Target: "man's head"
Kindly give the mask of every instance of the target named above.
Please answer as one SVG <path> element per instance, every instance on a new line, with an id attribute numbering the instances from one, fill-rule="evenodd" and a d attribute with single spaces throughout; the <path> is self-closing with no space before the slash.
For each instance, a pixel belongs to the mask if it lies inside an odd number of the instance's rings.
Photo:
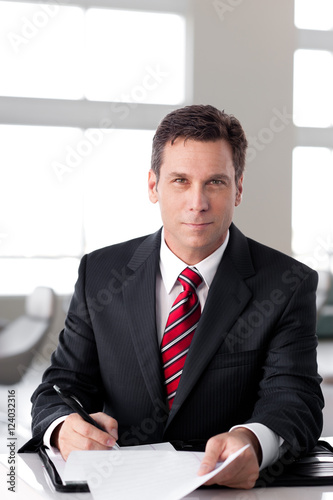
<path id="1" fill-rule="evenodd" d="M 247 143 L 246 136 L 240 123 L 236 118 L 221 111 L 210 105 L 190 105 L 171 112 L 162 120 L 156 131 L 153 141 L 152 158 L 151 167 L 156 176 L 158 184 L 165 146 L 169 143 L 172 145 L 178 137 L 184 138 L 185 142 L 189 139 L 202 142 L 224 140 L 230 145 L 232 152 L 233 164 L 235 171 L 235 180 L 237 184 L 244 171 Z"/>

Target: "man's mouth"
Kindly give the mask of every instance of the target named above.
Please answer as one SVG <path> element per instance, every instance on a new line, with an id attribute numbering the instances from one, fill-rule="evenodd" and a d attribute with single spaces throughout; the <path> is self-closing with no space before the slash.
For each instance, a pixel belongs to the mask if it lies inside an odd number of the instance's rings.
<path id="1" fill-rule="evenodd" d="M 184 224 L 189 227 L 196 229 L 203 229 L 211 224 L 211 222 L 198 222 L 200 223 L 194 222 L 185 222 Z"/>

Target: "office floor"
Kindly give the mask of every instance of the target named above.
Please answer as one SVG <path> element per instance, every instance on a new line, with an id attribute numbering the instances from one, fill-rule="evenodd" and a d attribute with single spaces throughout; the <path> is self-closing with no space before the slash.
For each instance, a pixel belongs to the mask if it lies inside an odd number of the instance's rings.
<path id="1" fill-rule="evenodd" d="M 30 407 L 31 409 L 30 398 L 32 393 L 39 383 L 47 364 L 43 359 L 35 359 L 29 370 L 18 384 L 10 387 L 0 385 L 0 437 L 7 437 L 8 431 L 7 408 L 8 390 L 15 391 L 16 405 L 16 428 L 18 440 L 17 448 L 30 438 Z M 318 348 L 318 359 L 319 371 L 324 380 L 322 386 L 325 399 L 323 436 L 333 436 L 333 340 L 328 341 L 320 341 Z M 6 439 L 0 439 L 0 453 L 6 453 Z M 327 383 L 328 379 L 331 383 Z"/>

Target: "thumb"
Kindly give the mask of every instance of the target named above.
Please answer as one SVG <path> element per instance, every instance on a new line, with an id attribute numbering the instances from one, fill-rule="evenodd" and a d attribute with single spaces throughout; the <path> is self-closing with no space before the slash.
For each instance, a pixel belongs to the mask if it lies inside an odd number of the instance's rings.
<path id="1" fill-rule="evenodd" d="M 222 451 L 222 442 L 217 443 L 217 440 L 213 438 L 208 441 L 206 447 L 205 454 L 203 458 L 198 471 L 198 475 L 201 476 L 206 474 L 214 470 L 219 459 L 220 459 Z"/>

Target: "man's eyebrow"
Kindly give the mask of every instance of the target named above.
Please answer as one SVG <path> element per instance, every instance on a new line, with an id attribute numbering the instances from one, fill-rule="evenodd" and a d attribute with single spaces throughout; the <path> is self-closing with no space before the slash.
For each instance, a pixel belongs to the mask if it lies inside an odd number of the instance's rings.
<path id="1" fill-rule="evenodd" d="M 214 173 L 207 177 L 207 180 L 212 180 L 214 179 L 219 180 L 229 180 L 232 178 L 228 175 L 223 173 L 218 173 L 214 174 Z M 183 177 L 187 177 L 191 174 L 185 172 L 177 171 L 173 171 L 168 173 L 168 177 L 177 177 L 181 178 Z"/>
<path id="2" fill-rule="evenodd" d="M 168 175 L 170 177 L 187 177 L 188 175 L 188 173 L 184 173 L 180 171 L 171 171 L 173 172 L 169 172 Z"/>
<path id="3" fill-rule="evenodd" d="M 175 170 L 173 172 L 169 172 L 168 175 L 168 176 L 170 179 L 179 178 L 183 179 L 188 177 L 188 173 L 178 171 L 177 173 Z"/>
<path id="4" fill-rule="evenodd" d="M 228 174 L 218 173 L 216 174 L 211 174 L 213 175 L 209 176 L 209 179 L 225 179 L 227 180 L 231 178 Z"/>

